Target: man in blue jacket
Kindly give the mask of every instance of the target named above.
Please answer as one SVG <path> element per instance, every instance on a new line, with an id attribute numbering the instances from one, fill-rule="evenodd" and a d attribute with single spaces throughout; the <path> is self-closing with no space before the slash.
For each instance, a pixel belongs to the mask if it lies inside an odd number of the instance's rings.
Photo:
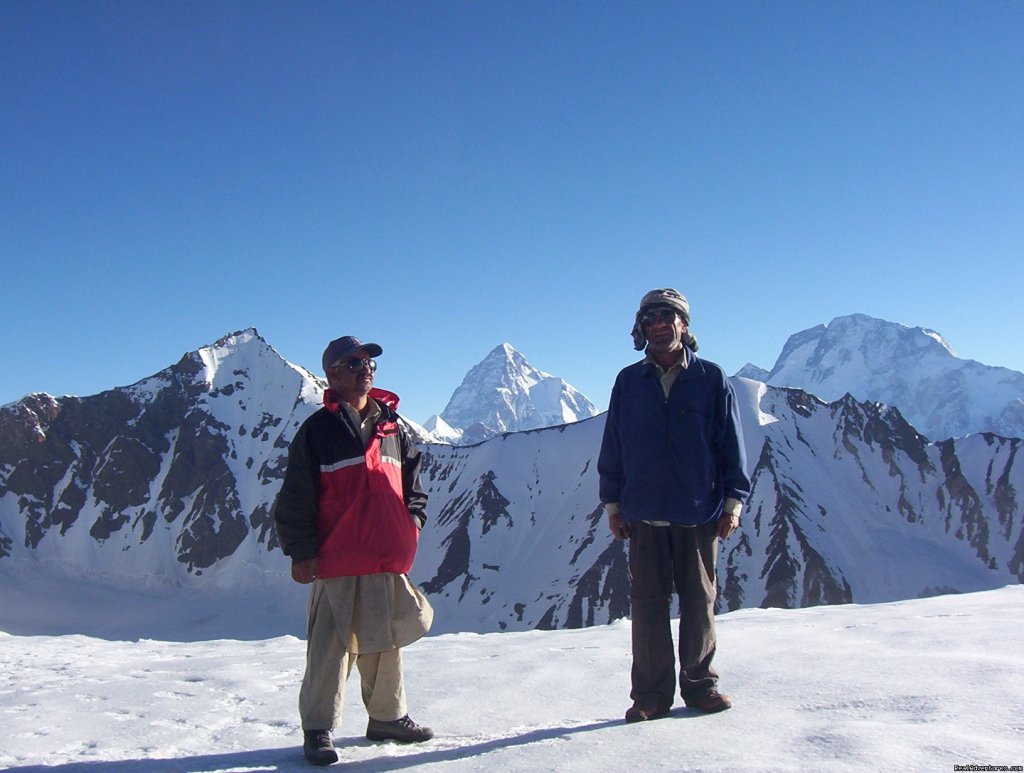
<path id="1" fill-rule="evenodd" d="M 742 505 L 750 490 L 735 394 L 721 367 L 696 356 L 697 342 L 689 331 L 690 311 L 687 299 L 672 288 L 652 290 L 641 301 L 632 333 L 636 350 L 646 349 L 646 358 L 621 370 L 613 387 L 599 459 L 600 493 L 614 538 L 628 540 L 632 617 L 632 706 L 625 714 L 627 723 L 655 719 L 668 715 L 677 685 L 670 618 L 673 590 L 680 598 L 678 687 L 686 706 L 709 713 L 727 710 L 732 702 L 717 690 L 719 676 L 711 666 L 716 649 L 714 618 L 717 543 L 739 528 Z"/>

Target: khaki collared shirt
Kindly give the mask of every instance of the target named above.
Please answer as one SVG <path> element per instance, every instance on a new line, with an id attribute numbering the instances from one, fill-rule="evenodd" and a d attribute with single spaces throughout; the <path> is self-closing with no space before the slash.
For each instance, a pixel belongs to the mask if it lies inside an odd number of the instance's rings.
<path id="1" fill-rule="evenodd" d="M 654 358 L 648 354 L 643 361 L 646 364 L 653 364 L 657 369 L 660 375 L 660 380 L 666 399 L 668 398 L 672 385 L 681 371 L 688 368 L 689 364 L 689 350 L 684 346 L 676 362 L 667 369 L 662 368 Z"/>
<path id="2" fill-rule="evenodd" d="M 644 359 L 644 364 L 653 364 L 658 371 L 661 384 L 666 399 L 668 398 L 671 388 L 681 371 L 688 368 L 690 362 L 689 351 L 684 345 L 676 362 L 665 369 L 649 354 Z M 742 502 L 733 498 L 726 498 L 723 507 L 723 513 L 739 518 L 742 510 Z M 606 512 L 611 516 L 621 514 L 621 508 L 620 503 L 605 503 Z M 645 521 L 649 524 L 659 526 L 668 526 L 671 522 L 663 521 Z"/>
<path id="3" fill-rule="evenodd" d="M 362 439 L 364 449 L 368 446 L 370 441 L 373 436 L 377 422 L 381 414 L 381 409 L 377 402 L 372 398 L 368 398 L 368 404 L 367 411 L 365 416 L 361 416 L 357 410 L 347 402 L 342 401 L 341 404 L 343 408 L 352 422 L 353 426 L 357 429 Z"/>

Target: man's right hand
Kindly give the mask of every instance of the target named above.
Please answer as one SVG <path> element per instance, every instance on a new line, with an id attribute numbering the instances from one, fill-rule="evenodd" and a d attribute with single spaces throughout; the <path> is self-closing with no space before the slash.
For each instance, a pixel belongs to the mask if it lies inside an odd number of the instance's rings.
<path id="1" fill-rule="evenodd" d="M 630 524 L 623 518 L 621 514 L 609 514 L 608 519 L 609 527 L 615 539 L 620 540 L 628 539 L 630 535 Z"/>
<path id="2" fill-rule="evenodd" d="M 313 558 L 293 564 L 291 568 L 291 574 L 293 579 L 297 582 L 303 584 L 308 584 L 312 582 L 317 578 L 318 564 L 317 558 Z"/>

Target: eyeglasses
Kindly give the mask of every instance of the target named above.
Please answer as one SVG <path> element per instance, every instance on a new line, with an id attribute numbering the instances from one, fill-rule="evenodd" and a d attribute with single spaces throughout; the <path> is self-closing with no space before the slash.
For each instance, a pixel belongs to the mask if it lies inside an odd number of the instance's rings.
<path id="1" fill-rule="evenodd" d="M 365 366 L 372 374 L 377 368 L 377 363 L 374 359 L 354 357 L 344 361 L 338 362 L 331 366 L 332 369 L 342 367 L 346 367 L 353 372 L 358 373 L 362 371 Z"/>
<path id="2" fill-rule="evenodd" d="M 660 322 L 671 325 L 675 322 L 678 316 L 676 311 L 666 308 L 654 309 L 647 312 L 641 317 L 642 326 L 649 327 Z"/>

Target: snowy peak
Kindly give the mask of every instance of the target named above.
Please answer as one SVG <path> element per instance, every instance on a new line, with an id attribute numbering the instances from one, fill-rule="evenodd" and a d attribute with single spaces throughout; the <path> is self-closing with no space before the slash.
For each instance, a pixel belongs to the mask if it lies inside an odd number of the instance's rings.
<path id="1" fill-rule="evenodd" d="M 254 372 L 266 379 L 268 365 L 275 377 L 293 378 L 296 373 L 303 379 L 313 381 L 318 390 L 324 383 L 306 369 L 288 362 L 260 336 L 255 327 L 222 336 L 215 342 L 187 355 L 183 359 L 198 360 L 202 367 L 197 375 L 198 379 L 215 389 L 232 384 L 240 377 L 248 377 Z"/>
<path id="2" fill-rule="evenodd" d="M 470 429 L 477 440 L 488 434 L 528 430 L 574 422 L 597 414 L 597 409 L 588 398 L 562 379 L 533 367 L 520 352 L 506 342 L 496 347 L 479 363 L 470 370 L 439 417 L 448 428 L 463 433 Z"/>
<path id="3" fill-rule="evenodd" d="M 252 328 L 224 335 L 215 342 L 184 354 L 176 364 L 124 388 L 135 399 L 144 401 L 173 382 L 197 391 L 210 393 L 214 397 L 219 396 L 224 389 L 228 395 L 255 377 L 265 386 L 272 388 L 282 380 L 292 383 L 296 378 L 308 383 L 313 394 L 321 389 L 323 382 L 304 368 L 288 362 Z"/>
<path id="4" fill-rule="evenodd" d="M 957 356 L 946 341 L 935 331 L 885 321 L 860 314 L 834 318 L 828 325 L 820 325 L 790 336 L 769 378 L 782 374 L 795 365 L 813 370 L 819 383 L 833 378 L 862 379 L 868 374 L 880 372 L 887 374 L 892 370 L 895 361 L 918 366 L 942 363 Z"/>
<path id="5" fill-rule="evenodd" d="M 453 428 L 438 414 L 433 414 L 427 421 L 423 423 L 422 427 L 428 433 L 426 437 L 435 442 L 455 444 L 463 444 L 463 431 Z"/>
<path id="6" fill-rule="evenodd" d="M 959 358 L 940 334 L 932 330 L 893 323 L 859 314 L 834 318 L 828 325 L 819 325 L 791 336 L 772 370 L 763 380 L 771 385 L 801 388 L 831 402 L 848 393 L 861 400 L 877 401 L 898 407 L 913 425 L 930 438 L 939 439 L 986 431 L 1008 437 L 1024 437 L 1024 374 Z"/>
<path id="7" fill-rule="evenodd" d="M 0 525 L 0 558 L 10 554 L 17 543 L 45 558 L 54 550 L 67 565 L 90 566 L 95 545 L 140 546 L 140 550 L 123 557 L 117 572 L 129 573 L 141 569 L 174 578 L 184 573 L 199 575 L 239 551 L 256 555 L 274 547 L 270 507 L 284 469 L 282 455 L 300 422 L 316 409 L 323 386 L 303 369 L 288 363 L 251 328 L 185 354 L 176 364 L 130 386 L 83 398 L 32 396 L 0 412 L 0 459 L 45 464 L 49 474 L 23 472 L 12 476 L 27 504 L 17 510 L 20 519 Z M 11 476 L 0 474 L 0 500 L 12 484 Z M 12 470 L 0 463 L 0 473 Z"/>
<path id="8" fill-rule="evenodd" d="M 255 362 L 273 350 L 258 333 L 254 327 L 226 335 L 214 343 L 200 348 L 195 353 L 203 365 L 201 379 L 213 387 L 219 382 L 230 382 L 231 376 L 230 369 L 249 362 Z"/>
<path id="9" fill-rule="evenodd" d="M 749 379 L 757 381 L 766 382 L 769 376 L 769 371 L 754 364 L 748 362 L 733 375 L 736 377 Z"/>

